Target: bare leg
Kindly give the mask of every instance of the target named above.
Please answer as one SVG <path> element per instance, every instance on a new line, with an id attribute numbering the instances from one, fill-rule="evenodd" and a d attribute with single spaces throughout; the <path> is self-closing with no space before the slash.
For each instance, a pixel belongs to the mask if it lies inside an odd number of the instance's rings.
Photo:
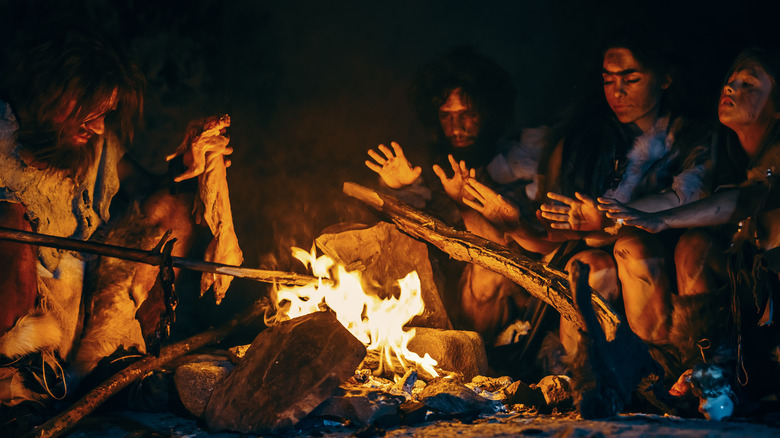
<path id="1" fill-rule="evenodd" d="M 567 272 L 571 272 L 572 267 L 575 261 L 579 261 L 587 264 L 590 268 L 590 274 L 588 279 L 588 283 L 594 291 L 598 291 L 601 296 L 612 303 L 616 301 L 619 296 L 619 286 L 617 274 L 614 261 L 610 255 L 602 250 L 590 249 L 581 252 L 572 257 L 567 264 L 566 268 Z M 579 341 L 579 327 L 565 318 L 560 318 L 560 336 L 561 342 L 567 354 L 571 355 L 576 352 Z"/>
<path id="2" fill-rule="evenodd" d="M 730 326 L 727 322 L 730 318 L 730 291 L 722 287 L 729 283 L 725 264 L 724 247 L 708 232 L 701 229 L 691 229 L 681 236 L 675 249 L 675 259 L 679 295 L 672 297 L 673 308 L 669 340 L 678 350 L 683 370 L 691 368 L 705 359 L 712 360 L 717 356 L 722 356 L 715 361 L 728 361 L 731 347 L 730 338 Z"/>
<path id="3" fill-rule="evenodd" d="M 637 234 L 620 238 L 615 244 L 614 251 L 620 281 L 622 286 L 625 311 L 629 326 L 640 338 L 647 342 L 662 344 L 668 340 L 668 329 L 670 310 L 670 282 L 667 271 L 667 260 L 665 248 L 656 237 L 646 234 Z"/>
<path id="4" fill-rule="evenodd" d="M 723 254 L 724 248 L 706 231 L 699 229 L 691 229 L 681 236 L 675 249 L 675 263 L 677 274 L 678 293 L 682 296 L 698 294 L 713 291 L 723 285 L 727 277 L 726 271 L 723 262 Z"/>

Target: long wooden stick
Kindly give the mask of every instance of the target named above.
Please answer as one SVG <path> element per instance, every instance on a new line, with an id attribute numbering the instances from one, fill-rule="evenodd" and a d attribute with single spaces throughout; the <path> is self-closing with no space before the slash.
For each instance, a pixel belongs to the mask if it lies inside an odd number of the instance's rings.
<path id="1" fill-rule="evenodd" d="M 579 314 L 574 307 L 566 274 L 543 263 L 513 252 L 506 247 L 468 232 L 454 229 L 435 218 L 411 207 L 389 195 L 380 193 L 354 183 L 347 182 L 343 186 L 343 192 L 387 214 L 400 229 L 415 237 L 428 241 L 455 259 L 476 264 L 503 275 L 518 284 L 531 294 L 556 308 L 563 317 L 583 327 L 583 323 Z M 591 294 L 595 310 L 609 338 L 620 323 L 619 317 L 608 303 L 598 294 Z"/>
<path id="2" fill-rule="evenodd" d="M 70 408 L 29 432 L 23 438 L 42 438 L 57 437 L 71 429 L 82 419 L 91 413 L 109 398 L 117 393 L 139 378 L 175 359 L 207 345 L 216 343 L 238 328 L 246 326 L 263 318 L 266 307 L 258 302 L 252 309 L 229 323 L 217 328 L 211 329 L 174 344 L 162 347 L 159 356 L 148 356 L 130 365 L 110 378 L 75 402 Z"/>
<path id="3" fill-rule="evenodd" d="M 80 252 L 84 252 L 133 261 L 159 266 L 163 260 L 161 254 L 149 251 L 89 241 L 84 241 L 0 227 L 0 240 L 6 240 Z M 249 279 L 262 282 L 275 283 L 291 286 L 304 286 L 320 280 L 316 277 L 289 272 L 275 271 L 255 269 L 179 257 L 172 257 L 174 267 L 198 271 Z M 325 282 L 329 282 L 329 279 L 321 279 Z"/>

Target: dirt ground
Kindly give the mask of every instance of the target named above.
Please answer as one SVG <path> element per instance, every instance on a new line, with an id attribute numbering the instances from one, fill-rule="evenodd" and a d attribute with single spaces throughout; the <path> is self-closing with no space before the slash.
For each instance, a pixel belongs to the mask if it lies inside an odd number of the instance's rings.
<path id="1" fill-rule="evenodd" d="M 519 436 L 554 437 L 599 437 L 604 436 L 628 438 L 633 437 L 706 437 L 710 438 L 738 436 L 743 438 L 762 437 L 775 437 L 780 435 L 780 422 L 774 422 L 774 426 L 737 421 L 720 422 L 664 416 L 637 414 L 629 414 L 598 421 L 579 420 L 573 415 L 537 415 L 532 412 L 507 412 L 478 418 L 471 421 L 465 421 L 449 419 L 428 421 L 414 426 L 399 426 L 387 429 L 369 428 L 360 430 L 332 423 L 291 431 L 282 435 L 286 437 L 367 437 L 382 436 L 390 438 L 415 437 L 447 438 L 456 437 L 496 437 Z M 93 416 L 86 419 L 68 436 L 72 438 L 92 438 L 110 436 L 149 437 L 225 438 L 247 436 L 242 434 L 222 432 L 210 433 L 195 420 L 168 414 L 156 414 L 122 411 L 109 415 Z"/>

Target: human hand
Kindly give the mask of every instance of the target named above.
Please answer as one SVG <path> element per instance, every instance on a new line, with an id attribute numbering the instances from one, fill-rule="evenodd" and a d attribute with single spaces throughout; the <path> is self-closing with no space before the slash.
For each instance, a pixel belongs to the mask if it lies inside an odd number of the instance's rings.
<path id="1" fill-rule="evenodd" d="M 499 227 L 505 229 L 516 228 L 519 224 L 520 216 L 519 209 L 499 194 L 480 182 L 473 178 L 469 178 L 465 187 L 465 191 L 470 195 L 463 198 L 463 203 L 481 214 L 490 222 Z"/>
<path id="2" fill-rule="evenodd" d="M 586 195 L 577 192 L 575 193 L 576 199 L 554 193 L 548 193 L 549 198 L 562 204 L 543 204 L 540 208 L 542 217 L 550 222 L 550 227 L 556 229 L 578 231 L 595 231 L 603 229 L 604 213 L 598 209 L 596 202 Z"/>
<path id="3" fill-rule="evenodd" d="M 615 220 L 617 225 L 624 225 L 636 227 L 651 233 L 657 233 L 668 228 L 667 224 L 663 220 L 658 213 L 647 213 L 627 206 L 614 199 L 608 198 L 598 198 L 599 205 L 598 206 L 599 210 L 606 212 L 606 216 L 611 219 Z"/>
<path id="4" fill-rule="evenodd" d="M 454 174 L 450 179 L 439 165 L 433 165 L 433 172 L 439 177 L 447 195 L 457 203 L 462 204 L 466 198 L 471 199 L 471 194 L 465 190 L 467 180 L 474 178 L 476 174 L 475 169 L 469 169 L 466 165 L 465 161 L 456 162 L 451 154 L 447 156 Z"/>
<path id="5" fill-rule="evenodd" d="M 385 156 L 383 157 L 372 149 L 368 149 L 368 155 L 375 161 L 366 160 L 365 163 L 368 168 L 379 174 L 382 179 L 387 186 L 394 189 L 398 189 L 412 184 L 421 174 L 422 168 L 418 166 L 413 168 L 409 161 L 405 156 L 402 149 L 399 144 L 395 142 L 391 142 L 392 151 L 381 143 L 378 147 L 379 151 Z"/>
<path id="6" fill-rule="evenodd" d="M 226 130 L 230 125 L 230 116 L 226 114 L 221 116 L 212 116 L 190 122 L 186 131 L 184 139 L 173 154 L 166 157 L 167 162 L 181 155 L 183 159 L 183 164 L 187 167 L 187 171 L 173 179 L 178 182 L 209 172 L 221 159 L 227 168 L 232 163 L 224 157 L 232 153 L 233 149 L 228 147 L 229 136 L 225 135 Z"/>

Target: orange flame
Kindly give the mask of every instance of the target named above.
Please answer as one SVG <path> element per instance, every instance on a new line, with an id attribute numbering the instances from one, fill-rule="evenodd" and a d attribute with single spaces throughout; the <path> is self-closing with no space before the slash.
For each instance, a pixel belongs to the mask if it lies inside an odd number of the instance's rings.
<path id="1" fill-rule="evenodd" d="M 434 367 L 438 363 L 427 354 L 423 358 L 406 347 L 415 334 L 415 329 L 403 330 L 403 326 L 415 316 L 422 314 L 424 310 L 419 275 L 414 271 L 399 281 L 401 292 L 398 298 L 381 299 L 375 294 L 364 293 L 360 275 L 357 271 L 347 272 L 343 264 L 334 267 L 335 263 L 330 257 L 323 255 L 317 258 L 314 246 L 310 253 L 294 247 L 292 251 L 293 256 L 309 267 L 314 275 L 320 278 L 319 282 L 299 287 L 279 287 L 276 291 L 276 304 L 279 314 L 293 318 L 329 308 L 334 311 L 340 323 L 365 345 L 367 350 L 378 351 L 387 363 L 392 363 L 391 359 L 393 354 L 406 371 L 409 367 L 406 362 L 412 362 L 433 376 L 439 376 Z M 323 277 L 336 281 L 330 282 L 322 282 Z M 331 277 L 335 268 L 335 276 Z"/>

